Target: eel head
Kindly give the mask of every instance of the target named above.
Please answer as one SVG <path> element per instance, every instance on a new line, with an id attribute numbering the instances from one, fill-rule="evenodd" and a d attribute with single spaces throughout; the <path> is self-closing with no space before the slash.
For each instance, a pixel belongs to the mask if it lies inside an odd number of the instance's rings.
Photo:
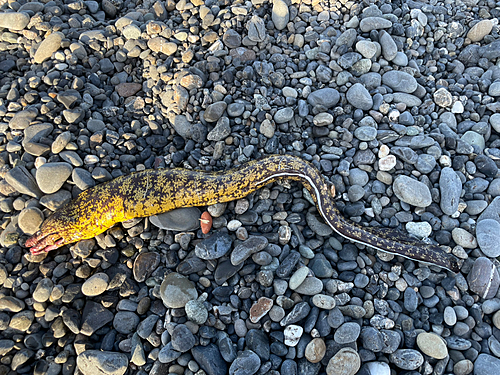
<path id="1" fill-rule="evenodd" d="M 78 220 L 71 220 L 71 217 L 65 216 L 62 211 L 56 211 L 46 219 L 39 230 L 26 241 L 25 246 L 30 248 L 30 254 L 37 255 L 51 251 L 63 246 L 77 241 L 86 238 L 85 234 L 81 231 L 81 226 L 77 224 Z"/>

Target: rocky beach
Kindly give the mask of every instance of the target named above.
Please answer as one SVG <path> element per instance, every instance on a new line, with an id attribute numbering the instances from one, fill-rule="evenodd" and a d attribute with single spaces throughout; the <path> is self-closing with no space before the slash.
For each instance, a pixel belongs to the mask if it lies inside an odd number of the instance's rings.
<path id="1" fill-rule="evenodd" d="M 0 0 L 0 374 L 273 375 L 414 375 L 418 374 L 493 375 L 500 373 L 500 3 L 493 0 L 352 1 L 335 0 L 88 0 Z M 240 200 L 203 207 L 180 208 L 163 214 L 125 221 L 101 234 L 40 255 L 32 255 L 24 243 L 51 213 L 91 187 L 145 169 L 180 168 L 211 172 L 227 170 L 272 154 L 294 155 L 312 163 L 335 189 L 337 206 L 343 216 L 363 226 L 396 229 L 440 247 L 460 260 L 461 270 L 457 273 L 357 244 L 337 235 L 322 219 L 308 191 L 298 182 L 286 181 L 270 184 Z"/>

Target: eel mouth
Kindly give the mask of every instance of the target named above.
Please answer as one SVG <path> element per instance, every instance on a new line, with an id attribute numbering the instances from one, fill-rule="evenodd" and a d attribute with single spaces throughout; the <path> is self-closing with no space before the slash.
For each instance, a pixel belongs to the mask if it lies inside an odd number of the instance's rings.
<path id="1" fill-rule="evenodd" d="M 25 246 L 30 248 L 31 255 L 37 255 L 51 251 L 57 249 L 65 244 L 65 240 L 60 234 L 56 233 L 43 234 L 43 232 L 39 231 L 26 241 Z"/>

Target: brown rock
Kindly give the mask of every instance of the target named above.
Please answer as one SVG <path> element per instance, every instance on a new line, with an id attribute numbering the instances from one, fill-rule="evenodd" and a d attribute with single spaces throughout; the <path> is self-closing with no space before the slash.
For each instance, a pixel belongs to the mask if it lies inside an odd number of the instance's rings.
<path id="1" fill-rule="evenodd" d="M 320 338 L 314 338 L 314 339 L 310 341 L 306 347 L 305 352 L 305 357 L 312 363 L 317 363 L 321 361 L 325 355 L 326 351 L 326 346 L 324 340 Z"/>
<path id="2" fill-rule="evenodd" d="M 266 315 L 273 305 L 273 300 L 265 297 L 260 297 L 258 301 L 254 303 L 250 310 L 250 319 L 252 323 L 257 323 L 262 317 Z"/>
<path id="3" fill-rule="evenodd" d="M 134 95 L 139 91 L 142 89 L 142 85 L 140 83 L 126 82 L 125 83 L 121 83 L 116 86 L 115 89 L 119 96 L 126 98 Z"/>

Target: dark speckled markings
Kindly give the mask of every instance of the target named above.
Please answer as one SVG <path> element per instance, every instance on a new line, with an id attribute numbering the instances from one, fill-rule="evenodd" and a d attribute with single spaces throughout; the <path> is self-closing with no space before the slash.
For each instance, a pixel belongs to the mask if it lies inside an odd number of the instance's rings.
<path id="1" fill-rule="evenodd" d="M 280 179 L 299 180 L 311 194 L 321 215 L 336 233 L 350 240 L 384 251 L 458 272 L 460 268 L 459 259 L 445 252 L 438 246 L 417 241 L 402 233 L 392 229 L 366 228 L 346 220 L 336 208 L 330 186 L 313 166 L 300 158 L 284 155 L 273 155 L 260 160 L 247 163 L 238 168 L 227 172 L 211 173 L 181 169 L 169 169 L 147 170 L 123 176 L 85 191 L 76 198 L 52 214 L 43 224 L 40 230 L 26 242 L 26 246 L 31 248 L 33 254 L 46 252 L 79 240 L 92 238 L 118 223 L 132 218 L 149 216 L 169 211 L 179 207 L 199 206 L 231 201 L 242 198 L 265 185 Z"/>

